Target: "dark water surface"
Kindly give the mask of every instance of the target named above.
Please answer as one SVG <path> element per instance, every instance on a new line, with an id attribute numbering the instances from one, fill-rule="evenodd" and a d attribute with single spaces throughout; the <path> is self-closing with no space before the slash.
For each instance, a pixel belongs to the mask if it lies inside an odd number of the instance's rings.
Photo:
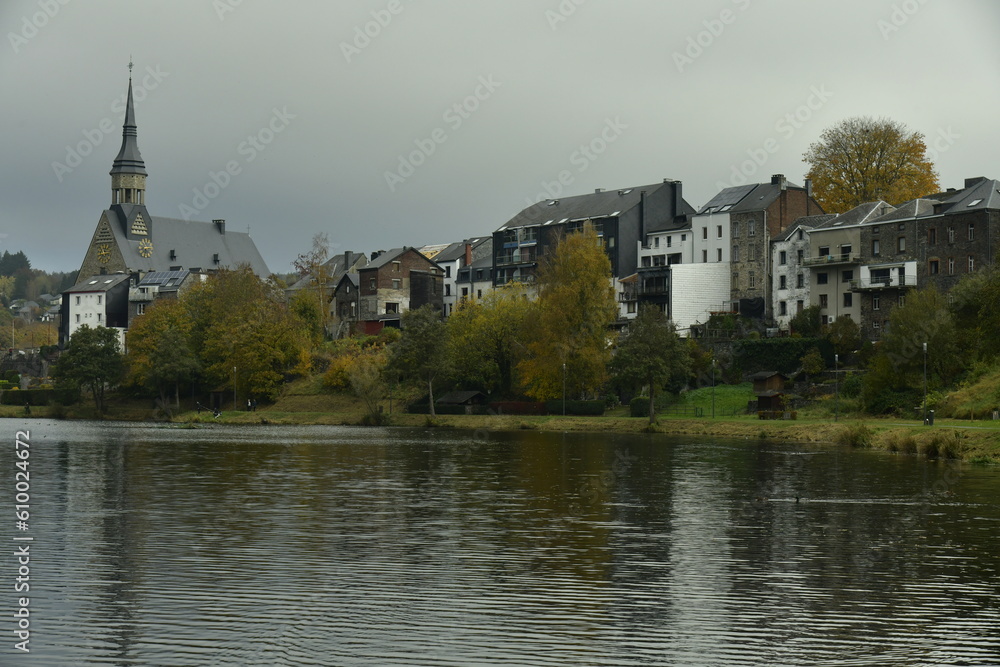
<path id="1" fill-rule="evenodd" d="M 0 495 L 9 506 L 0 571 L 1 665 L 346 665 L 573 665 L 1000 665 L 1000 470 L 835 448 L 656 436 L 462 432 L 321 427 L 257 427 L 159 428 L 137 425 L 0 420 L 7 433 L 0 456 Z M 15 537 L 31 536 L 30 655 L 15 651 Z M 14 529 L 14 433 L 30 427 L 31 518 L 28 532 Z"/>

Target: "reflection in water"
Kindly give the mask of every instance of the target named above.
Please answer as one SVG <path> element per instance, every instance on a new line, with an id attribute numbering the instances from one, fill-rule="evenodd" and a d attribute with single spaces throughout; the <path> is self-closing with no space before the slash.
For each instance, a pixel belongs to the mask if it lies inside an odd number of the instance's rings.
<path id="1" fill-rule="evenodd" d="M 34 537 L 32 661 L 49 665 L 891 665 L 1000 663 L 999 557 L 993 546 L 1000 516 L 1000 474 L 994 470 L 830 448 L 640 436 L 498 433 L 477 441 L 469 433 L 310 427 L 172 429 L 33 421 L 32 484 Z M 2 451 L 0 465 L 12 468 L 11 451 Z"/>

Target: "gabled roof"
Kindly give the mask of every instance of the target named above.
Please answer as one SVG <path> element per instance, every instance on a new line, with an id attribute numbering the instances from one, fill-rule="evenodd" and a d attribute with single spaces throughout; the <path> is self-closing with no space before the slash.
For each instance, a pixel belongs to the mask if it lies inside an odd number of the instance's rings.
<path id="1" fill-rule="evenodd" d="M 493 237 L 477 237 L 448 245 L 447 247 L 435 256 L 431 256 L 421 250 L 424 255 L 438 263 L 458 260 L 464 257 L 466 244 L 470 244 L 472 248 L 476 248 L 481 244 L 487 241 L 491 241 Z"/>
<path id="2" fill-rule="evenodd" d="M 408 251 L 413 251 L 428 261 L 431 266 L 436 268 L 439 266 L 432 260 L 427 258 L 415 248 L 405 246 L 400 248 L 396 248 L 385 251 L 380 255 L 370 261 L 366 266 L 359 268 L 359 271 L 376 270 L 392 261 L 397 260 Z"/>
<path id="3" fill-rule="evenodd" d="M 793 234 L 801 228 L 806 230 L 810 230 L 818 227 L 836 218 L 837 214 L 820 214 L 818 215 L 806 216 L 800 217 L 773 238 L 775 242 L 787 241 Z"/>
<path id="4" fill-rule="evenodd" d="M 617 190 L 603 190 L 588 194 L 545 200 L 527 207 L 498 229 L 498 231 L 529 226 L 556 224 L 564 222 L 611 217 L 617 216 L 639 205 L 643 191 L 649 197 L 660 188 L 671 188 L 675 185 L 670 181 L 653 184 L 638 186 Z M 693 208 L 683 202 L 681 209 L 684 214 L 693 213 Z"/>
<path id="5" fill-rule="evenodd" d="M 368 261 L 367 256 L 363 253 L 356 253 L 352 251 L 346 251 L 343 253 L 339 253 L 326 261 L 323 266 L 329 279 L 330 283 L 338 283 L 345 272 L 359 265 L 362 266 L 366 265 Z M 292 285 L 287 290 L 292 291 L 299 290 L 310 286 L 314 278 L 310 273 L 301 277 Z"/>
<path id="6" fill-rule="evenodd" d="M 95 275 L 79 282 L 64 293 L 82 293 L 105 292 L 122 283 L 129 280 L 131 276 L 129 274 L 120 273 L 114 274 Z"/>
<path id="7" fill-rule="evenodd" d="M 931 215 L 934 213 L 934 207 L 939 202 L 929 199 L 915 199 L 902 204 L 897 208 L 885 214 L 866 221 L 866 223 L 874 224 L 894 221 L 899 220 L 906 220 Z"/>
<path id="8" fill-rule="evenodd" d="M 221 268 L 233 269 L 242 264 L 248 264 L 257 276 L 266 277 L 271 273 L 248 233 L 228 230 L 213 223 L 152 216 L 151 236 L 129 240 L 125 233 L 127 220 L 131 219 L 135 204 L 121 204 L 104 211 L 128 268 L 136 272 L 167 271 L 173 266 L 210 271 Z M 152 241 L 152 249 L 146 258 L 140 252 L 140 243 Z"/>

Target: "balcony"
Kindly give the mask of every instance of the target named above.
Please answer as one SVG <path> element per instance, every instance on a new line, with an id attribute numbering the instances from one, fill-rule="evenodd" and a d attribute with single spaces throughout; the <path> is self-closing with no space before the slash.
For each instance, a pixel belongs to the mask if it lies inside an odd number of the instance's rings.
<path id="1" fill-rule="evenodd" d="M 917 279 L 916 275 L 904 275 L 901 281 L 898 276 L 886 277 L 875 277 L 868 280 L 852 280 L 850 283 L 850 289 L 854 292 L 867 292 L 891 289 L 901 289 L 913 287 L 917 286 Z"/>
<path id="2" fill-rule="evenodd" d="M 129 301 L 135 303 L 140 302 L 151 302 L 155 300 L 157 296 L 157 290 L 154 288 L 129 288 Z"/>
<path id="3" fill-rule="evenodd" d="M 860 258 L 858 254 L 851 253 L 849 254 L 836 254 L 808 257 L 803 260 L 804 266 L 828 266 L 844 264 L 859 264 Z"/>

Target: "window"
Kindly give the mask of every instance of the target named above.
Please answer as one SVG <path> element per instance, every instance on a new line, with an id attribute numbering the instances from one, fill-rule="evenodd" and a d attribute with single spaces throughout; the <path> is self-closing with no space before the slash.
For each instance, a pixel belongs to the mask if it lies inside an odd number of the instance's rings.
<path id="1" fill-rule="evenodd" d="M 755 221 L 749 221 L 747 226 L 748 230 L 748 236 L 755 236 Z"/>
<path id="2" fill-rule="evenodd" d="M 140 315 L 144 314 L 145 310 L 145 305 L 147 305 L 143 303 L 139 303 L 138 305 L 137 303 L 136 315 Z"/>
<path id="3" fill-rule="evenodd" d="M 703 233 L 703 239 L 706 240 L 707 240 L 708 236 L 708 232 L 707 227 L 703 227 L 702 231 Z"/>
<path id="4" fill-rule="evenodd" d="M 370 279 L 370 289 L 375 291 L 376 287 L 376 280 L 377 279 L 374 278 Z"/>
<path id="5" fill-rule="evenodd" d="M 385 305 L 385 310 L 386 314 L 395 313 L 399 313 L 399 304 L 392 302 L 387 302 Z"/>
<path id="6" fill-rule="evenodd" d="M 468 296 L 469 290 L 469 288 L 463 286 L 462 291 L 462 298 L 464 299 Z"/>
<path id="7" fill-rule="evenodd" d="M 781 301 L 780 303 L 779 301 L 779 315 L 782 316 L 786 316 L 787 314 L 787 304 L 785 301 Z"/>
<path id="8" fill-rule="evenodd" d="M 929 261 L 929 275 L 937 275 L 939 272 L 939 261 L 935 259 Z"/>
<path id="9" fill-rule="evenodd" d="M 829 246 L 820 246 L 818 250 L 818 256 L 822 257 L 826 257 L 830 256 L 830 250 Z"/>
<path id="10" fill-rule="evenodd" d="M 955 239 L 955 231 L 953 226 L 949 226 L 951 227 L 948 227 L 948 242 L 950 243 L 954 243 Z"/>
<path id="11" fill-rule="evenodd" d="M 666 259 L 665 255 L 657 255 L 652 257 L 653 263 L 652 261 L 654 267 L 657 267 L 666 265 Z"/>
<path id="12" fill-rule="evenodd" d="M 76 323 L 79 323 L 81 318 L 80 314 L 77 314 L 75 315 Z"/>
<path id="13" fill-rule="evenodd" d="M 81 297 L 80 296 L 76 296 L 75 298 L 76 302 L 76 305 L 80 305 L 81 301 Z"/>
<path id="14" fill-rule="evenodd" d="M 897 252 L 901 253 L 905 252 L 906 248 L 906 240 L 905 236 L 899 236 L 897 240 Z"/>
<path id="15" fill-rule="evenodd" d="M 799 288 L 804 288 L 804 276 L 802 273 L 798 273 L 796 277 L 796 287 Z"/>
<path id="16" fill-rule="evenodd" d="M 650 267 L 651 265 L 651 259 L 649 256 L 645 256 L 641 258 L 641 266 L 644 267 Z"/>
<path id="17" fill-rule="evenodd" d="M 828 274 L 824 272 L 817 274 L 817 284 L 824 285 L 828 283 Z"/>
<path id="18" fill-rule="evenodd" d="M 797 252 L 797 262 L 802 265 L 804 257 L 804 252 L 802 249 L 798 249 Z"/>
<path id="19" fill-rule="evenodd" d="M 819 303 L 820 307 L 824 309 L 828 307 L 828 295 L 824 294 L 819 294 Z"/>
<path id="20" fill-rule="evenodd" d="M 739 282 L 739 273 L 737 272 L 733 272 L 732 277 L 732 286 L 734 287 L 738 286 Z"/>
<path id="21" fill-rule="evenodd" d="M 968 261 L 968 272 L 974 272 L 975 268 L 974 256 L 970 255 L 969 254 Z"/>
<path id="22" fill-rule="evenodd" d="M 721 248 L 717 248 L 717 261 L 722 263 L 723 259 L 723 252 Z"/>
<path id="23" fill-rule="evenodd" d="M 779 290 L 783 290 L 787 288 L 786 281 L 786 276 L 784 275 L 780 275 L 779 278 Z"/>
<path id="24" fill-rule="evenodd" d="M 796 305 L 796 312 L 799 313 L 803 312 L 804 308 L 804 301 L 802 300 L 797 300 Z"/>
<path id="25" fill-rule="evenodd" d="M 843 270 L 842 273 L 842 283 L 850 283 L 853 279 L 853 270 Z"/>
<path id="26" fill-rule="evenodd" d="M 392 279 L 392 288 L 395 289 L 400 289 L 401 287 L 401 280 L 399 279 Z"/>
<path id="27" fill-rule="evenodd" d="M 655 238 L 654 236 L 654 248 L 659 248 L 660 244 L 660 237 L 656 236 Z"/>
<path id="28" fill-rule="evenodd" d="M 703 263 L 707 263 L 708 261 L 707 257 L 708 253 L 707 249 L 702 251 L 702 259 Z"/>
<path id="29" fill-rule="evenodd" d="M 720 224 L 717 227 L 717 238 L 723 238 L 723 228 Z"/>
<path id="30" fill-rule="evenodd" d="M 97 313 L 97 320 L 98 322 L 102 322 L 102 315 L 101 313 Z"/>
<path id="31" fill-rule="evenodd" d="M 948 258 L 948 274 L 950 275 L 954 275 L 955 271 L 955 261 L 953 257 Z"/>
<path id="32" fill-rule="evenodd" d="M 845 292 L 847 293 L 843 293 L 843 306 L 846 308 L 852 307 L 853 301 L 853 294 L 849 292 Z"/>
<path id="33" fill-rule="evenodd" d="M 872 239 L 872 257 L 880 257 L 880 243 L 879 239 Z"/>
<path id="34" fill-rule="evenodd" d="M 787 255 L 786 251 L 780 251 L 779 254 L 779 265 L 783 265 L 787 264 Z"/>
<path id="35" fill-rule="evenodd" d="M 797 232 L 797 240 L 802 241 L 804 237 L 803 229 L 799 229 Z"/>
<path id="36" fill-rule="evenodd" d="M 479 289 L 477 291 L 477 298 L 481 299 L 482 297 L 482 291 L 483 290 Z"/>
<path id="37" fill-rule="evenodd" d="M 672 236 L 667 236 L 666 238 L 667 242 L 666 244 L 668 248 L 672 247 Z"/>
<path id="38" fill-rule="evenodd" d="M 686 234 L 682 234 L 681 237 L 681 242 L 685 242 L 686 240 Z"/>
<path id="39" fill-rule="evenodd" d="M 847 259 L 850 257 L 852 250 L 852 245 L 848 244 L 842 244 L 840 248 L 841 250 L 841 259 Z"/>
<path id="40" fill-rule="evenodd" d="M 932 245 L 936 244 L 936 228 L 928 228 L 928 245 Z"/>
<path id="41" fill-rule="evenodd" d="M 395 274 L 400 272 L 401 263 L 398 261 L 393 261 L 392 264 L 392 270 Z"/>
<path id="42" fill-rule="evenodd" d="M 444 286 L 445 292 L 444 296 L 451 296 L 451 285 L 449 284 L 445 284 Z"/>
<path id="43" fill-rule="evenodd" d="M 821 323 L 824 327 L 830 323 L 831 319 L 828 315 L 822 315 L 821 318 Z"/>
<path id="44" fill-rule="evenodd" d="M 880 297 L 878 296 L 873 296 L 872 299 L 872 310 L 875 311 L 880 310 Z"/>
<path id="45" fill-rule="evenodd" d="M 872 328 L 875 330 L 879 330 L 881 326 L 881 322 L 877 320 L 876 320 L 872 322 Z"/>
<path id="46" fill-rule="evenodd" d="M 102 304 L 102 295 L 97 295 L 97 304 L 100 305 Z"/>
<path id="47" fill-rule="evenodd" d="M 900 231 L 904 231 L 905 229 L 905 223 L 899 223 L 898 226 L 898 230 Z"/>
<path id="48" fill-rule="evenodd" d="M 905 295 L 901 294 L 900 294 L 898 298 L 897 305 L 902 308 L 905 304 Z"/>
<path id="49" fill-rule="evenodd" d="M 968 241 L 975 241 L 975 223 L 968 223 Z"/>
<path id="50" fill-rule="evenodd" d="M 732 235 L 734 238 L 739 237 L 740 229 L 739 222 L 734 221 L 732 224 Z"/>
<path id="51" fill-rule="evenodd" d="M 749 261 L 753 262 L 757 260 L 757 245 L 751 244 L 749 248 Z"/>
<path id="52" fill-rule="evenodd" d="M 756 287 L 755 277 L 755 273 L 753 271 L 749 272 L 749 288 L 753 289 L 754 288 Z"/>
<path id="53" fill-rule="evenodd" d="M 736 262 L 740 261 L 740 257 L 739 246 L 735 245 L 732 248 L 732 252 L 731 261 Z"/>
<path id="54" fill-rule="evenodd" d="M 451 277 L 451 266 L 446 264 L 445 269 L 445 275 L 446 279 Z"/>
<path id="55" fill-rule="evenodd" d="M 628 302 L 627 305 L 627 313 L 632 314 L 636 313 L 636 303 L 634 302 Z"/>

